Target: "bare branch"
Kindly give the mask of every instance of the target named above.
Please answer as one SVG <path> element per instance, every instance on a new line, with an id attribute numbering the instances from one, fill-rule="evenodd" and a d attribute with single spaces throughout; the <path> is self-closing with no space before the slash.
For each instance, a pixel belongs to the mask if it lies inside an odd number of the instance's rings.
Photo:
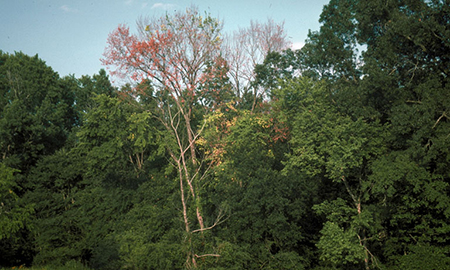
<path id="1" fill-rule="evenodd" d="M 229 75 L 234 85 L 234 89 L 238 98 L 247 91 L 251 90 L 251 83 L 255 78 L 254 70 L 257 64 L 262 64 L 265 58 L 269 52 L 280 52 L 288 48 L 291 44 L 288 40 L 284 27 L 284 23 L 276 24 L 273 20 L 269 19 L 264 23 L 260 23 L 256 21 L 251 21 L 249 28 L 242 28 L 225 38 L 224 44 L 222 48 L 223 54 L 230 66 Z M 264 94 L 261 89 L 253 89 L 255 98 Z"/>
<path id="2" fill-rule="evenodd" d="M 222 223 L 226 221 L 229 218 L 222 220 L 225 215 L 224 214 L 222 210 L 220 210 L 218 215 L 213 225 L 212 225 L 208 227 L 195 230 L 192 231 L 192 233 L 201 232 L 213 229 L 213 228 Z"/>
<path id="3" fill-rule="evenodd" d="M 439 122 L 443 117 L 446 117 L 447 119 L 450 117 L 447 116 L 445 110 L 435 123 L 432 128 L 433 130 Z"/>
<path id="4" fill-rule="evenodd" d="M 199 255 L 195 254 L 196 259 L 197 258 L 208 257 L 221 257 L 221 255 L 217 254 L 207 254 Z"/>

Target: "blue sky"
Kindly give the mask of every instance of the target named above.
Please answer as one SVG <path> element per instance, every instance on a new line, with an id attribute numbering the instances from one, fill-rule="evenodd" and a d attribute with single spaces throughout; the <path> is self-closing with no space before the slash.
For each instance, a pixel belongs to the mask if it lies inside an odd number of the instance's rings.
<path id="1" fill-rule="evenodd" d="M 286 30 L 291 42 L 298 46 L 304 42 L 307 37 L 308 30 L 318 30 L 320 26 L 318 20 L 323 7 L 330 0 L 261 0 L 257 1 L 237 0 L 222 0 L 218 1 L 196 0 L 185 1 L 181 0 L 156 1 L 134 0 L 80 0 L 76 1 L 52 0 L 0 0 L 0 50 L 10 53 L 21 51 L 29 55 L 37 55 L 62 76 L 73 74 L 77 77 L 96 74 L 103 67 L 100 62 L 105 46 L 108 34 L 120 24 L 128 24 L 133 31 L 137 19 L 141 16 L 161 16 L 168 12 L 183 10 L 193 5 L 197 6 L 200 12 L 205 11 L 224 22 L 224 32 L 231 32 L 241 27 L 249 26 L 251 20 L 265 22 L 270 17 L 276 22 L 284 22 Z"/>

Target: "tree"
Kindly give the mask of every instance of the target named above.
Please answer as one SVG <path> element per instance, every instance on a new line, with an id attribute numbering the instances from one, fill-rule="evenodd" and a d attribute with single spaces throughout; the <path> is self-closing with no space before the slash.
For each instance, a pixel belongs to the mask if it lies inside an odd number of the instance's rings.
<path id="1" fill-rule="evenodd" d="M 430 163 L 426 162 L 427 156 L 414 157 L 410 154 L 416 155 L 412 148 L 405 151 L 393 151 L 374 162 L 373 167 L 373 173 L 370 177 L 372 184 L 371 196 L 383 202 L 383 225 L 386 237 L 384 246 L 383 255 L 390 260 L 390 264 L 396 264 L 396 260 L 408 265 L 417 263 L 416 253 L 421 254 L 430 253 L 425 257 L 448 253 L 448 241 L 446 236 L 450 230 L 448 219 L 450 212 L 450 200 L 448 194 L 449 183 L 444 176 L 436 171 L 432 171 L 426 167 Z M 432 269 L 431 265 L 426 266 L 421 263 L 421 269 Z"/>
<path id="2" fill-rule="evenodd" d="M 288 49 L 281 52 L 269 52 L 264 60 L 263 64 L 257 64 L 254 71 L 255 73 L 254 85 L 266 89 L 270 92 L 272 98 L 276 89 L 280 86 L 280 82 L 290 80 L 300 76 L 304 76 L 301 69 L 302 69 L 300 57 L 300 50 L 295 51 Z"/>
<path id="3" fill-rule="evenodd" d="M 33 262 L 34 265 L 50 265 L 61 266 L 71 260 L 81 261 L 86 259 L 88 249 L 84 244 L 86 240 L 86 233 L 82 228 L 81 222 L 82 218 L 79 211 L 79 198 L 77 193 L 84 188 L 83 177 L 82 171 L 84 167 L 81 158 L 71 154 L 66 150 L 61 150 L 51 155 L 43 157 L 31 171 L 29 177 L 29 185 L 33 187 L 26 194 L 24 199 L 35 206 L 35 214 L 31 224 L 32 230 L 34 251 Z"/>
<path id="4" fill-rule="evenodd" d="M 0 240 L 12 237 L 16 232 L 25 227 L 26 223 L 31 220 L 31 216 L 34 210 L 32 204 L 22 205 L 19 202 L 20 198 L 15 191 L 18 186 L 14 178 L 14 174 L 18 172 L 18 171 L 6 166 L 6 165 L 0 162 L 0 223 L 1 227 L 0 234 Z"/>
<path id="5" fill-rule="evenodd" d="M 322 78 L 357 82 L 361 75 L 359 69 L 360 65 L 359 52 L 360 45 L 357 38 L 355 14 L 355 4 L 359 1 L 351 0 L 331 0 L 324 8 L 321 14 L 319 22 L 323 24 L 318 32 L 310 32 L 305 45 L 302 49 L 302 62 L 308 69 Z"/>
<path id="6" fill-rule="evenodd" d="M 283 84 L 277 94 L 279 98 L 279 104 L 292 120 L 292 137 L 290 141 L 292 152 L 288 154 L 285 171 L 300 170 L 304 176 L 313 180 L 319 178 L 339 185 L 341 192 L 333 195 L 335 200 L 325 201 L 313 207 L 320 214 L 325 214 L 326 222 L 321 232 L 322 236 L 317 244 L 321 254 L 319 258 L 335 266 L 339 266 L 364 263 L 368 270 L 370 261 L 377 264 L 377 260 L 371 248 L 371 242 L 376 240 L 376 235 L 380 232 L 379 220 L 376 219 L 379 209 L 372 207 L 372 199 L 369 194 L 371 184 L 368 175 L 370 171 L 370 165 L 376 157 L 383 153 L 382 140 L 383 128 L 377 123 L 367 124 L 362 118 L 354 119 L 346 115 L 340 114 L 332 102 L 332 98 L 327 92 L 323 82 L 315 82 L 306 77 Z"/>
<path id="7" fill-rule="evenodd" d="M 138 23 L 138 35 L 131 35 L 128 27 L 121 25 L 108 37 L 108 46 L 105 51 L 103 64 L 118 67 L 112 74 L 122 76 L 128 75 L 138 82 L 144 79 L 150 80 L 156 91 L 154 97 L 157 101 L 157 107 L 153 116 L 161 122 L 164 127 L 164 144 L 178 173 L 179 184 L 182 207 L 182 214 L 186 236 L 186 267 L 197 267 L 196 258 L 203 256 L 196 253 L 195 248 L 191 246 L 193 235 L 201 233 L 215 226 L 217 222 L 210 226 L 204 224 L 202 213 L 199 189 L 202 176 L 207 170 L 208 166 L 198 157 L 199 153 L 196 149 L 196 143 L 204 127 L 200 125 L 201 117 L 197 119 L 196 110 L 203 99 L 200 87 L 216 76 L 216 69 L 210 69 L 207 65 L 222 63 L 219 53 L 221 41 L 220 35 L 221 25 L 219 21 L 207 15 L 203 18 L 195 8 L 189 8 L 184 13 L 180 12 L 160 18 L 149 19 L 141 19 Z M 192 226 L 199 226 L 195 230 Z M 216 253 L 210 256 L 218 256 Z"/>
<path id="8" fill-rule="evenodd" d="M 319 32 L 310 34 L 306 45 L 301 52 L 308 76 L 325 79 L 332 82 L 328 87 L 335 108 L 341 113 L 355 119 L 363 119 L 368 123 L 381 122 L 386 132 L 383 139 L 387 152 L 375 158 L 368 166 L 366 182 L 371 184 L 371 189 L 367 190 L 370 200 L 380 202 L 379 223 L 383 228 L 382 252 L 377 255 L 392 265 L 398 259 L 405 265 L 410 265 L 406 260 L 415 260 L 414 253 L 424 252 L 416 245 L 426 245 L 442 254 L 448 254 L 448 241 L 443 240 L 441 233 L 448 233 L 448 173 L 442 169 L 448 166 L 448 96 L 449 30 L 449 6 L 447 1 L 422 1 L 418 0 L 402 1 L 332 1 L 325 7 L 321 17 L 322 26 Z M 356 52 L 358 48 L 365 49 L 360 58 Z M 401 256 L 410 252 L 411 256 Z"/>
<path id="9" fill-rule="evenodd" d="M 30 263 L 33 255 L 30 227 L 23 227 L 28 212 L 31 221 L 32 219 L 30 204 L 24 202 L 23 197 L 32 187 L 29 182 L 29 174 L 32 169 L 42 157 L 52 154 L 65 145 L 72 129 L 79 122 L 74 106 L 74 92 L 77 86 L 71 80 L 61 79 L 57 73 L 36 55 L 31 57 L 20 52 L 9 54 L 0 52 L 0 161 L 6 181 L 2 196 L 6 195 L 5 210 L 11 213 L 15 211 L 22 211 L 23 218 L 13 215 L 16 220 L 3 227 L 10 235 L 14 230 L 16 233 L 7 238 L 3 238 L 1 246 L 6 248 L 2 252 L 4 259 L 9 258 L 5 265 L 13 263 Z M 18 227 L 23 228 L 17 231 Z"/>
<path id="10" fill-rule="evenodd" d="M 173 181 L 168 183 L 167 179 L 177 173 L 170 165 L 165 163 L 164 166 L 152 169 L 148 180 L 141 184 L 137 190 L 133 193 L 132 199 L 133 206 L 121 219 L 114 227 L 116 232 L 111 237 L 119 246 L 119 254 L 124 266 L 137 269 L 184 269 L 183 238 L 186 236 L 180 228 L 179 205 L 179 195 L 177 191 L 177 182 Z"/>
<path id="11" fill-rule="evenodd" d="M 57 73 L 55 72 L 36 56 L 31 57 L 19 52 L 12 55 L 0 53 L 1 60 L 0 65 L 0 113 L 0 149 L 2 161 L 26 173 L 29 168 L 35 164 L 39 156 L 52 153 L 63 146 L 70 130 L 77 121 L 73 106 L 74 100 L 74 94 L 71 90 L 69 85 L 60 79 Z"/>
<path id="12" fill-rule="evenodd" d="M 83 125 L 77 134 L 79 142 L 75 151 L 79 151 L 83 155 L 87 155 L 87 164 L 90 171 L 95 174 L 100 167 L 105 173 L 113 171 L 117 174 L 127 175 L 132 167 L 135 173 L 135 177 L 139 177 L 140 173 L 144 171 L 146 161 L 154 154 L 151 150 L 155 144 L 155 131 L 154 126 L 150 120 L 150 113 L 135 105 L 138 103 L 131 104 L 116 97 L 115 98 L 104 95 L 99 95 L 91 100 L 97 104 L 85 116 L 85 120 Z"/>
<path id="13" fill-rule="evenodd" d="M 77 112 L 82 114 L 87 112 L 94 107 L 97 103 L 92 99 L 96 95 L 100 95 L 102 94 L 113 97 L 117 95 L 117 89 L 111 85 L 109 78 L 104 69 L 101 69 L 98 73 L 91 76 L 87 75 L 83 75 L 81 78 L 77 79 L 78 89 L 75 94 L 76 94 L 76 106 Z"/>
<path id="14" fill-rule="evenodd" d="M 390 137 L 387 141 L 391 152 L 376 163 L 378 169 L 374 171 L 374 182 L 385 186 L 384 195 L 395 207 L 390 208 L 386 224 L 391 237 L 386 244 L 386 256 L 390 258 L 398 258 L 396 254 L 406 254 L 419 250 L 416 245 L 429 245 L 431 249 L 447 255 L 449 243 L 443 237 L 450 229 L 448 221 L 449 213 L 448 187 L 449 175 L 443 168 L 448 166 L 448 147 L 449 119 L 447 115 L 450 100 L 448 83 L 449 77 L 448 64 L 450 60 L 449 50 L 449 8 L 448 1 L 412 1 L 392 2 L 378 6 L 376 2 L 360 1 L 356 7 L 360 35 L 358 39 L 367 44 L 367 51 L 364 55 L 363 71 L 370 76 L 365 76 L 362 85 L 368 94 L 368 103 L 378 111 L 384 121 L 390 124 Z M 368 4 L 377 7 L 374 12 L 367 12 Z M 408 257 L 414 260 L 414 255 L 401 259 L 405 264 Z"/>
<path id="15" fill-rule="evenodd" d="M 244 103 L 244 98 L 248 99 L 251 105 L 248 109 L 254 110 L 258 100 L 265 98 L 268 90 L 261 85 L 253 84 L 256 74 L 255 69 L 258 64 L 262 64 L 267 55 L 272 52 L 280 52 L 286 49 L 290 46 L 283 24 L 277 24 L 269 18 L 266 23 L 262 23 L 251 21 L 249 28 L 242 28 L 230 35 L 226 38 L 223 46 L 224 56 L 230 65 L 230 69 L 228 73 L 234 88 L 235 94 L 240 101 Z"/>
<path id="16" fill-rule="evenodd" d="M 223 250 L 222 259 L 213 264 L 217 267 L 222 267 L 228 269 L 302 269 L 305 260 L 302 243 L 305 239 L 302 219 L 307 211 L 307 194 L 312 190 L 301 178 L 283 175 L 280 171 L 283 167 L 281 161 L 287 150 L 287 143 L 285 139 L 281 139 L 278 128 L 274 122 L 275 114 L 250 113 L 249 111 L 239 111 L 227 125 L 227 130 L 220 130 L 218 134 L 227 134 L 222 139 L 223 147 L 214 149 L 218 152 L 216 158 L 220 159 L 219 165 L 215 167 L 213 179 L 208 187 L 215 195 L 209 198 L 211 205 L 222 205 L 230 214 L 219 230 L 213 232 L 219 248 Z M 219 138 L 215 136 L 205 138 L 213 143 Z M 211 211 L 218 208 L 211 206 Z"/>
<path id="17" fill-rule="evenodd" d="M 148 113 L 135 104 L 102 94 L 91 98 L 88 102 L 91 106 L 83 115 L 83 125 L 78 128 L 76 143 L 41 159 L 28 176 L 31 188 L 26 195 L 27 201 L 35 204 L 36 213 L 33 222 L 34 245 L 37 253 L 34 257 L 34 265 L 54 264 L 60 266 L 66 262 L 72 260 L 97 268 L 108 269 L 118 269 L 120 244 L 116 238 L 120 233 L 120 223 L 133 205 L 132 197 L 139 185 L 151 178 L 149 174 L 159 170 L 160 160 L 158 151 L 154 147 L 153 126 Z"/>

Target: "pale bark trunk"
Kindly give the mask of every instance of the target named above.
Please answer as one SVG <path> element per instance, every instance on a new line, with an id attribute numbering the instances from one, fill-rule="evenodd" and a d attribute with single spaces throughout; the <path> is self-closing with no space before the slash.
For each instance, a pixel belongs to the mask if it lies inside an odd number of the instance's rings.
<path id="1" fill-rule="evenodd" d="M 359 196 L 357 197 L 352 191 L 344 175 L 343 175 L 341 179 L 343 181 L 347 191 L 351 197 L 356 207 L 358 216 L 361 216 L 362 212 L 362 210 L 361 197 Z M 366 239 L 365 230 L 363 230 L 362 233 L 361 238 L 358 234 L 358 237 L 360 237 L 360 245 L 363 247 L 365 256 L 364 255 L 364 259 L 365 269 L 368 270 L 370 269 L 369 262 L 369 257 L 368 250 L 366 244 Z"/>

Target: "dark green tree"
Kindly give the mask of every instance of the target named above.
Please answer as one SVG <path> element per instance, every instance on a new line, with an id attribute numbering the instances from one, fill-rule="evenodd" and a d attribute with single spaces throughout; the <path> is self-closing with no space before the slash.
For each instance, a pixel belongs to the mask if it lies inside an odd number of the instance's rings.
<path id="1" fill-rule="evenodd" d="M 85 75 L 78 79 L 77 78 L 78 85 L 78 89 L 76 93 L 76 108 L 79 113 L 87 113 L 91 109 L 97 104 L 93 99 L 96 95 L 103 94 L 107 96 L 113 97 L 117 95 L 117 91 L 115 87 L 113 87 L 105 70 L 101 69 L 98 74 L 94 74 L 93 76 Z"/>
<path id="2" fill-rule="evenodd" d="M 381 211 L 378 219 L 383 229 L 381 251 L 377 256 L 390 265 L 412 265 L 417 255 L 426 252 L 448 255 L 448 242 L 443 237 L 448 231 L 448 171 L 442 168 L 448 167 L 448 127 L 449 90 L 448 86 L 449 40 L 449 1 L 424 1 L 418 0 L 396 1 L 351 1 L 333 0 L 324 8 L 321 18 L 322 26 L 319 32 L 311 33 L 306 46 L 300 51 L 304 75 L 327 80 L 330 100 L 337 112 L 353 120 L 362 119 L 371 125 L 378 121 L 384 125 L 383 145 L 386 150 L 385 155 L 380 155 L 369 163 L 366 178 L 371 186 L 366 192 L 369 196 L 369 203 L 379 202 Z M 344 146 L 346 141 L 341 141 L 338 145 Z M 357 49 L 364 50 L 360 55 Z M 428 250 L 419 247 L 428 246 Z"/>
<path id="3" fill-rule="evenodd" d="M 279 134 L 286 130 L 279 130 L 272 115 L 266 114 L 257 114 L 244 111 L 229 121 L 223 148 L 219 147 L 215 149 L 220 160 L 215 170 L 215 180 L 211 180 L 210 193 L 215 195 L 209 198 L 210 204 L 215 206 L 210 212 L 221 210 L 225 213 L 224 222 L 215 230 L 210 233 L 215 236 L 221 257 L 210 265 L 216 269 L 301 269 L 306 262 L 307 248 L 302 245 L 306 242 L 302 219 L 306 215 L 308 202 L 307 194 L 313 191 L 314 187 L 292 175 L 284 175 L 280 172 L 283 167 L 281 161 L 287 150 L 286 140 Z"/>
<path id="4" fill-rule="evenodd" d="M 29 225 L 34 211 L 33 205 L 26 203 L 16 194 L 21 192 L 16 182 L 16 178 L 19 171 L 6 166 L 4 163 L 0 163 L 0 252 L 2 255 L 0 258 L 0 265 L 10 266 L 23 263 L 23 260 L 17 256 L 19 254 L 29 259 L 29 255 L 26 249 L 21 249 L 20 245 L 24 243 L 21 237 L 21 232 L 25 231 Z"/>
<path id="5" fill-rule="evenodd" d="M 450 10 L 448 1 L 411 1 L 393 2 L 383 6 L 371 1 L 362 1 L 358 7 L 360 26 L 360 39 L 367 44 L 364 71 L 370 75 L 363 79 L 363 87 L 368 89 L 369 104 L 378 110 L 390 125 L 391 137 L 387 140 L 391 153 L 379 161 L 374 179 L 388 190 L 384 194 L 392 205 L 387 224 L 390 236 L 385 252 L 387 257 L 398 259 L 405 265 L 409 259 L 414 260 L 414 256 L 402 258 L 393 254 L 411 254 L 423 252 L 449 254 L 449 243 L 444 237 L 449 231 L 449 173 L 444 168 L 448 167 L 448 135 L 450 130 L 448 112 L 450 101 L 448 80 L 450 59 L 449 48 Z M 375 5 L 377 12 L 371 13 L 367 12 L 367 5 Z M 422 264 L 423 269 L 433 269 L 432 265 Z M 429 246 L 428 250 L 417 247 L 422 245 Z"/>
<path id="6" fill-rule="evenodd" d="M 14 174 L 20 171 L 8 167 L 4 164 L 0 162 L 0 210 L 1 208 L 0 222 L 2 230 L 0 232 L 0 240 L 11 237 L 15 233 L 19 230 L 25 227 L 25 223 L 30 220 L 33 209 L 32 205 L 28 205 L 24 207 L 16 202 L 20 199 L 15 191 L 17 188 L 17 184 L 14 178 Z"/>
<path id="7" fill-rule="evenodd" d="M 320 252 L 320 259 L 333 266 L 346 267 L 365 263 L 368 268 L 370 258 L 377 261 L 371 242 L 377 240 L 376 236 L 381 229 L 377 217 L 379 209 L 372 206 L 373 202 L 369 196 L 370 182 L 367 176 L 370 172 L 370 165 L 375 158 L 384 152 L 382 141 L 383 129 L 377 123 L 368 124 L 362 118 L 354 120 L 350 117 L 339 113 L 326 89 L 324 83 L 316 82 L 306 78 L 285 83 L 277 94 L 280 98 L 278 102 L 291 119 L 292 126 L 290 143 L 291 147 L 291 152 L 286 163 L 286 171 L 300 171 L 307 181 L 318 181 L 317 186 L 326 183 L 339 188 L 324 201 L 314 207 L 318 214 L 326 216 L 326 221 L 321 232 L 321 237 L 317 244 Z"/>
<path id="8" fill-rule="evenodd" d="M 103 94 L 92 97 L 90 109 L 84 113 L 82 126 L 78 128 L 75 144 L 41 160 L 31 173 L 32 190 L 28 194 L 28 200 L 36 204 L 36 219 L 34 223 L 34 235 L 37 254 L 34 259 L 36 265 L 54 264 L 60 266 L 71 260 L 102 269 L 117 269 L 123 261 L 120 257 L 121 243 L 115 231 L 119 231 L 121 222 L 133 205 L 132 197 L 139 185 L 150 178 L 149 172 L 158 170 L 157 150 L 154 146 L 152 128 L 148 126 L 150 115 L 139 106 L 122 101 L 117 97 L 110 97 Z"/>
<path id="9" fill-rule="evenodd" d="M 74 94 L 52 69 L 36 56 L 31 57 L 19 52 L 13 55 L 1 53 L 0 70 L 0 145 L 2 160 L 25 173 L 37 161 L 40 156 L 50 154 L 63 146 L 71 129 L 76 122 L 76 116 L 74 108 Z"/>
<path id="10" fill-rule="evenodd" d="M 273 96 L 272 90 L 278 88 L 279 82 L 291 79 L 301 74 L 300 55 L 301 51 L 297 50 L 295 51 L 288 49 L 282 52 L 269 52 L 264 60 L 265 61 L 261 64 L 256 65 L 255 70 L 255 79 L 253 83 L 256 87 L 262 87 L 269 90 L 269 96 Z"/>
<path id="11" fill-rule="evenodd" d="M 73 84 L 66 80 L 60 79 L 59 75 L 55 72 L 36 56 L 31 57 L 19 52 L 12 54 L 0 53 L 0 162 L 6 171 L 12 169 L 21 171 L 15 173 L 13 178 L 8 178 L 7 182 L 9 187 L 6 191 L 18 196 L 18 200 L 8 201 L 8 207 L 15 209 L 28 209 L 28 204 L 22 200 L 23 196 L 32 188 L 29 184 L 29 173 L 42 157 L 52 154 L 64 146 L 71 131 L 77 122 L 77 115 L 74 108 L 74 91 Z M 30 238 L 29 228 L 23 228 L 7 239 L 2 239 L 1 247 L 7 247 L 3 254 L 10 259 L 1 263 L 6 265 L 28 263 L 32 260 L 32 246 L 33 242 Z M 5 226 L 6 233 L 12 232 Z M 22 218 L 26 218 L 26 210 Z"/>
<path id="12" fill-rule="evenodd" d="M 86 241 L 86 233 L 81 229 L 80 221 L 83 217 L 78 210 L 80 206 L 78 194 L 84 188 L 83 177 L 83 163 L 81 159 L 71 154 L 66 150 L 61 150 L 52 155 L 42 158 L 35 167 L 31 170 L 29 178 L 29 185 L 31 190 L 25 195 L 25 199 L 35 205 L 35 218 L 32 224 L 32 230 L 35 250 L 36 254 L 33 261 L 33 265 L 52 265 L 61 266 L 71 260 L 82 261 L 89 254 L 83 242 Z"/>

